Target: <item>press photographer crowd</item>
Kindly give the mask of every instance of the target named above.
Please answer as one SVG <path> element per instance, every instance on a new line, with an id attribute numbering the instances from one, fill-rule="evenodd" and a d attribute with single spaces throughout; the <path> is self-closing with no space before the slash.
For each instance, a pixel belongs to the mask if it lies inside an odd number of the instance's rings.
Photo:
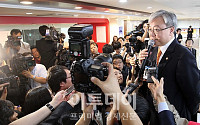
<path id="1" fill-rule="evenodd" d="M 114 36 L 111 44 L 105 44 L 102 49 L 103 53 L 99 53 L 97 44 L 92 40 L 93 26 L 89 24 L 76 24 L 70 27 L 68 31 L 69 39 L 69 47 L 65 48 L 64 45 L 65 34 L 57 31 L 55 27 L 50 27 L 43 25 L 38 28 L 42 38 L 37 40 L 35 46 L 31 46 L 27 43 L 22 41 L 22 32 L 18 29 L 12 29 L 4 46 L 0 48 L 0 125 L 67 125 L 143 125 L 197 125 L 197 115 L 199 111 L 200 93 L 200 73 L 196 61 L 196 51 L 192 46 L 194 42 L 192 38 L 191 25 L 188 29 L 188 36 L 184 46 L 180 44 L 183 40 L 181 33 L 181 29 L 177 27 L 177 19 L 175 14 L 164 10 L 160 10 L 151 14 L 148 20 L 143 21 L 136 29 L 127 34 L 123 37 Z"/>

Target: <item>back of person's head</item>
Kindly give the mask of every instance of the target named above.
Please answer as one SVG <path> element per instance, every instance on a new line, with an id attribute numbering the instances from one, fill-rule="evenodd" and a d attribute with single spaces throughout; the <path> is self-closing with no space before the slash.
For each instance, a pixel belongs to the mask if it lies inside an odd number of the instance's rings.
<path id="1" fill-rule="evenodd" d="M 108 44 L 105 44 L 102 49 L 103 53 L 105 53 L 109 54 L 113 52 L 113 48 L 112 45 Z"/>
<path id="2" fill-rule="evenodd" d="M 45 87 L 40 86 L 35 88 L 34 88 L 28 91 L 26 95 L 24 105 L 22 110 L 24 114 L 25 115 L 29 114 L 39 109 L 45 105 L 45 104 L 49 103 L 52 99 L 52 97 L 50 91 Z"/>
<path id="3" fill-rule="evenodd" d="M 49 29 L 49 27 L 45 25 L 43 25 L 39 27 L 39 31 L 42 36 L 45 36 L 46 32 L 46 29 Z"/>
<path id="4" fill-rule="evenodd" d="M 13 116 L 15 111 L 14 110 L 14 104 L 11 102 L 7 100 L 0 100 L 0 125 L 7 125 L 12 121 L 9 119 Z"/>
<path id="5" fill-rule="evenodd" d="M 177 18 L 175 14 L 171 12 L 169 12 L 165 10 L 160 10 L 158 11 L 157 11 L 151 14 L 149 18 L 149 22 L 152 22 L 155 18 L 162 17 L 167 28 L 168 27 L 172 27 L 173 26 L 175 30 L 177 26 Z"/>
<path id="6" fill-rule="evenodd" d="M 122 56 L 118 54 L 114 54 L 112 58 L 113 62 L 115 59 L 121 59 L 123 62 L 123 57 Z"/>
<path id="7" fill-rule="evenodd" d="M 10 35 L 16 34 L 20 33 L 22 36 L 22 32 L 18 29 L 13 29 L 10 31 Z"/>
<path id="8" fill-rule="evenodd" d="M 117 41 L 118 42 L 113 42 L 112 45 L 114 50 L 120 49 L 121 47 L 121 43 Z"/>
<path id="9" fill-rule="evenodd" d="M 48 70 L 48 72 L 47 81 L 53 93 L 57 93 L 60 89 L 60 83 L 62 82 L 66 82 L 67 76 L 67 75 L 64 69 L 68 69 L 64 66 L 58 65 L 57 65 L 50 67 Z"/>

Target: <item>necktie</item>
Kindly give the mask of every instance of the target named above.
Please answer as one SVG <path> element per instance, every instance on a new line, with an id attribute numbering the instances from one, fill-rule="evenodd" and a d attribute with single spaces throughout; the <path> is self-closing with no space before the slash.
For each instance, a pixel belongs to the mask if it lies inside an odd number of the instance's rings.
<path id="1" fill-rule="evenodd" d="M 158 67 L 160 57 L 162 53 L 160 49 L 161 48 L 158 48 L 157 59 L 157 65 Z"/>

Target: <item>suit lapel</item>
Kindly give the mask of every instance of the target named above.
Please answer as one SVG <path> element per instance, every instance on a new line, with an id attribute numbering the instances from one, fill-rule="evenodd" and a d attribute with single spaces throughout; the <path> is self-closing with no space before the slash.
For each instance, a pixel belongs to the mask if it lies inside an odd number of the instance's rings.
<path id="1" fill-rule="evenodd" d="M 176 44 L 178 44 L 178 43 L 175 38 L 174 40 L 169 46 L 163 56 L 161 60 L 160 61 L 159 65 L 158 66 L 158 74 L 161 74 L 163 70 L 169 61 L 172 60 L 173 57 L 172 54 L 174 52 Z"/>

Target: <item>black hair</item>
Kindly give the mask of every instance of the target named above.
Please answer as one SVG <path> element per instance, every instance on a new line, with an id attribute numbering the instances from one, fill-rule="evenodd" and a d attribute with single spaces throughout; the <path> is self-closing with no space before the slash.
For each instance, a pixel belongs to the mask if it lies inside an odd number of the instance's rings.
<path id="1" fill-rule="evenodd" d="M 12 117 L 15 111 L 14 110 L 14 105 L 11 101 L 7 100 L 0 100 L 0 116 L 1 114 L 0 121 L 0 125 L 8 125 L 11 121 L 10 122 L 10 117 Z"/>
<path id="2" fill-rule="evenodd" d="M 187 44 L 187 41 L 189 40 L 193 41 L 192 42 L 193 45 L 194 43 L 193 39 L 189 38 L 187 40 L 186 38 L 185 44 Z"/>
<path id="3" fill-rule="evenodd" d="M 121 47 L 121 43 L 117 41 L 118 42 L 113 42 L 112 45 L 114 50 L 120 49 Z"/>
<path id="4" fill-rule="evenodd" d="M 182 29 L 178 28 L 177 28 L 176 32 L 177 30 L 177 32 Z"/>
<path id="5" fill-rule="evenodd" d="M 132 58 L 134 55 L 134 54 L 130 52 L 129 52 L 125 55 L 124 60 L 124 64 L 126 64 L 126 59 L 127 55 L 131 56 Z"/>
<path id="6" fill-rule="evenodd" d="M 66 82 L 67 75 L 64 69 L 68 69 L 64 66 L 58 65 L 57 65 L 50 67 L 48 70 L 48 72 L 47 81 L 52 91 L 52 92 L 57 93 L 60 89 L 60 83 L 62 82 Z"/>
<path id="7" fill-rule="evenodd" d="M 26 115 L 27 115 L 33 112 L 34 112 L 44 106 L 45 104 L 49 103 L 52 99 L 51 95 L 49 91 L 46 87 L 39 86 L 39 87 L 34 88 L 28 91 L 26 95 L 24 105 L 22 110 L 25 116 Z"/>
<path id="8" fill-rule="evenodd" d="M 109 44 L 105 44 L 102 49 L 103 53 L 105 53 L 109 54 L 113 52 L 114 50 L 113 51 L 113 46 Z"/>
<path id="9" fill-rule="evenodd" d="M 115 67 L 112 68 L 118 70 L 122 73 L 122 72 L 119 68 Z"/>
<path id="10" fill-rule="evenodd" d="M 12 29 L 10 33 L 10 35 L 16 34 L 20 33 L 22 36 L 22 32 L 18 29 Z"/>
<path id="11" fill-rule="evenodd" d="M 36 48 L 37 49 L 36 45 L 32 45 L 30 48 L 31 50 Z"/>
<path id="12" fill-rule="evenodd" d="M 118 54 L 114 54 L 112 58 L 113 62 L 115 58 L 116 59 L 121 59 L 123 63 L 123 57 L 122 56 Z"/>
<path id="13" fill-rule="evenodd" d="M 45 25 L 43 25 L 39 27 L 39 31 L 42 36 L 45 36 L 46 32 L 46 29 L 49 29 L 49 27 Z"/>
<path id="14" fill-rule="evenodd" d="M 113 36 L 113 40 L 114 42 L 114 37 L 117 37 L 118 40 L 118 37 L 117 36 Z"/>
<path id="15" fill-rule="evenodd" d="M 124 38 L 122 37 L 120 37 L 116 40 L 119 41 L 117 40 L 122 39 L 124 42 Z"/>
<path id="16" fill-rule="evenodd" d="M 127 36 L 131 36 L 130 35 L 125 35 L 124 38 L 125 40 Z"/>

